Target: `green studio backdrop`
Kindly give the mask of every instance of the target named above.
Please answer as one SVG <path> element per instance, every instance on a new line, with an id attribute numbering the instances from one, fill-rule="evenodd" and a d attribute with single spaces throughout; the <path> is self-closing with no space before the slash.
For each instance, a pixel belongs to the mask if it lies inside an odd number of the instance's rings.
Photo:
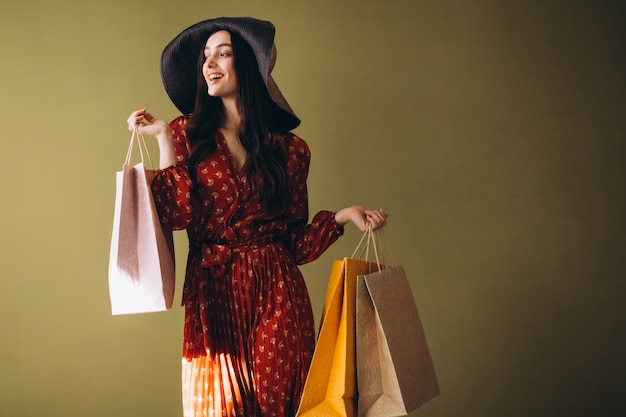
<path id="1" fill-rule="evenodd" d="M 425 416 L 625 416 L 623 390 L 626 385 L 625 341 L 626 193 L 624 4 L 616 1 L 354 1 L 243 1 L 218 3 L 201 1 L 7 1 L 0 3 L 0 113 L 2 129 L 2 180 L 0 184 L 0 417 L 181 416 L 179 378 L 183 318 L 180 306 L 165 313 L 118 317 L 110 316 L 107 283 L 108 252 L 112 225 L 115 172 L 121 168 L 129 138 L 125 122 L 130 111 L 145 106 L 158 117 L 170 120 L 178 115 L 160 84 L 159 59 L 163 46 L 182 29 L 202 19 L 220 16 L 253 16 L 274 21 L 277 27 L 278 62 L 273 75 L 303 123 L 295 132 L 308 141 L 313 155 L 309 180 L 311 212 L 357 204 L 388 210 L 391 216 L 386 234 L 396 259 L 405 266 L 424 323 L 443 394 L 413 415 Z M 343 238 L 315 263 L 303 267 L 318 322 L 332 259 L 350 255 L 361 234 L 349 225 Z M 176 234 L 178 305 L 187 246 L 183 232 Z"/>

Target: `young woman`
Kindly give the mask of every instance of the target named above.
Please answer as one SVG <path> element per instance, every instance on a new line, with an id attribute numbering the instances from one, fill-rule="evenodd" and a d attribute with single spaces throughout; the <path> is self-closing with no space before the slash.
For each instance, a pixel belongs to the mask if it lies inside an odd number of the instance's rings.
<path id="1" fill-rule="evenodd" d="M 183 115 L 169 124 L 154 117 L 144 109 L 133 112 L 128 119 L 129 129 L 158 138 L 160 153 L 160 172 L 151 184 L 162 223 L 173 230 L 186 229 L 190 245 L 183 296 L 185 312 L 183 357 L 183 407 L 185 416 L 295 416 L 314 348 L 314 328 L 313 315 L 305 283 L 297 265 L 315 260 L 342 234 L 344 225 L 350 221 L 362 230 L 384 227 L 387 217 L 385 211 L 353 206 L 336 212 L 320 211 L 308 225 L 307 177 L 310 159 L 309 147 L 302 139 L 289 132 L 300 124 L 270 75 L 276 57 L 273 24 L 250 18 L 219 18 L 201 22 L 185 30 L 167 46 L 162 56 L 161 69 L 165 89 Z"/>

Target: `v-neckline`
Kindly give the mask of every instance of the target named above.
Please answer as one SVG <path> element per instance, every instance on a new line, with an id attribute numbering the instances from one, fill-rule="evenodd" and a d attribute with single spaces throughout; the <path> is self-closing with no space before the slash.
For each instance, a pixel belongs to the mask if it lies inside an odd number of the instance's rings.
<path id="1" fill-rule="evenodd" d="M 240 168 L 238 168 L 235 159 L 232 154 L 227 142 L 224 134 L 221 129 L 218 129 L 218 135 L 222 143 L 222 146 L 226 155 L 230 162 L 231 166 L 238 177 L 244 176 L 245 171 L 244 169 L 247 163 L 247 156 Z"/>

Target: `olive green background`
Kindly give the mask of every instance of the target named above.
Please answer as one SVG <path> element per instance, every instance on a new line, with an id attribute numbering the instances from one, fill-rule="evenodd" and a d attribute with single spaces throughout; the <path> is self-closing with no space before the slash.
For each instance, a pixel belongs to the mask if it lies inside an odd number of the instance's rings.
<path id="1" fill-rule="evenodd" d="M 183 310 L 177 306 L 167 313 L 112 317 L 109 310 L 107 271 L 114 198 L 115 171 L 121 169 L 129 139 L 125 121 L 130 111 L 145 106 L 161 119 L 178 116 L 161 86 L 158 66 L 161 50 L 178 32 L 197 21 L 210 17 L 247 15 L 272 20 L 277 26 L 278 61 L 273 76 L 304 123 L 295 131 L 309 142 L 313 155 L 309 181 L 311 212 L 357 204 L 386 209 L 391 216 L 386 235 L 396 259 L 405 266 L 421 313 L 443 393 L 413 416 L 626 416 L 625 305 L 626 285 L 626 121 L 625 5 L 620 1 L 332 1 L 84 1 L 3 0 L 0 6 L 0 97 L 2 176 L 0 183 L 0 417 L 181 416 L 179 378 Z M 345 236 L 318 261 L 303 267 L 318 321 L 332 259 L 351 255 L 361 233 L 348 225 Z M 186 252 L 185 233 L 176 233 L 179 304 Z"/>

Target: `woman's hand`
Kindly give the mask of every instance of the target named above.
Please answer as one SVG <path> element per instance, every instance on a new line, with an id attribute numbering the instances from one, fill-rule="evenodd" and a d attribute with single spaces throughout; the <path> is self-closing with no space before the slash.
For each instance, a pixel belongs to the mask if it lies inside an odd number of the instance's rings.
<path id="1" fill-rule="evenodd" d="M 162 169 L 176 164 L 176 158 L 172 134 L 171 130 L 168 123 L 162 120 L 157 119 L 145 109 L 133 111 L 127 120 L 128 124 L 128 128 L 131 132 L 135 130 L 142 135 L 153 136 L 157 138 L 159 144 L 160 156 L 160 168 Z"/>
<path id="2" fill-rule="evenodd" d="M 127 120 L 129 131 L 137 130 L 139 134 L 158 137 L 171 133 L 170 131 L 169 124 L 164 121 L 157 119 L 144 109 L 133 111 Z"/>
<path id="3" fill-rule="evenodd" d="M 354 223 L 361 231 L 365 232 L 368 228 L 370 224 L 374 230 L 385 227 L 388 216 L 382 209 L 376 210 L 370 210 L 360 206 L 354 206 L 345 208 L 339 211 L 335 214 L 335 220 L 340 227 L 341 227 L 350 222 Z"/>

